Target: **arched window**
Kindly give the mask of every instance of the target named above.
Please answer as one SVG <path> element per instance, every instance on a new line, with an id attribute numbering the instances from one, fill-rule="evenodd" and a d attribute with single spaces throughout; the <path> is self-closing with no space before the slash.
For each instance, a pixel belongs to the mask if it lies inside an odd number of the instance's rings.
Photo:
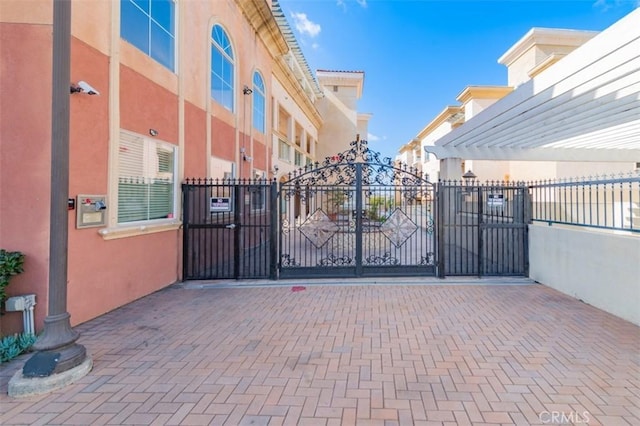
<path id="1" fill-rule="evenodd" d="M 221 26 L 216 24 L 212 29 L 211 48 L 211 97 L 230 111 L 234 111 L 234 56 L 231 44 L 226 32 Z"/>
<path id="2" fill-rule="evenodd" d="M 265 132 L 265 109 L 266 105 L 265 101 L 266 97 L 264 81 L 260 73 L 256 71 L 253 76 L 253 127 L 257 130 L 263 133 Z"/>

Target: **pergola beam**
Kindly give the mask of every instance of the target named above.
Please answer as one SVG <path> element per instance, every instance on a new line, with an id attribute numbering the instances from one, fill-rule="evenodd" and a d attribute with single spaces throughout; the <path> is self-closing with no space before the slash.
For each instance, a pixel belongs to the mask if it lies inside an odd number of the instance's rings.
<path id="1" fill-rule="evenodd" d="M 500 148 L 488 148 L 458 147 L 450 148 L 438 146 L 426 146 L 424 150 L 435 155 L 438 159 L 457 158 L 480 160 L 531 161 L 565 161 L 588 162 L 623 162 L 628 163 L 640 158 L 640 149 L 605 149 L 583 148 L 514 148 L 510 147 Z"/>

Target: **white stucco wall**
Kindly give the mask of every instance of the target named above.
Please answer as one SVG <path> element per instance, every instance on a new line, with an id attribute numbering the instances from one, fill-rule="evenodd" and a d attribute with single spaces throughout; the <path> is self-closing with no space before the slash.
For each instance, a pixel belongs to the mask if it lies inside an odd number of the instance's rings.
<path id="1" fill-rule="evenodd" d="M 349 149 L 351 141 L 355 140 L 358 130 L 358 122 L 357 111 L 349 108 L 337 97 L 331 91 L 325 91 L 325 96 L 317 101 L 316 105 L 323 118 L 323 124 L 319 132 L 319 142 L 317 158 L 323 158 L 334 155 Z M 365 139 L 366 134 L 361 137 Z"/>
<path id="2" fill-rule="evenodd" d="M 490 98 L 492 99 L 473 99 L 464 104 L 465 117 L 465 121 L 469 121 L 473 117 L 481 112 L 499 100 L 500 99 L 496 99 Z"/>
<path id="3" fill-rule="evenodd" d="M 422 166 L 422 171 L 430 176 L 430 181 L 435 182 L 440 178 L 440 161 L 434 154 L 430 154 L 425 151 L 425 147 L 433 146 L 436 140 L 450 132 L 452 128 L 451 122 L 445 121 L 430 132 L 421 140 Z"/>
<path id="4" fill-rule="evenodd" d="M 580 162 L 521 161 L 510 161 L 466 160 L 466 169 L 471 169 L 477 175 L 479 180 L 483 182 L 487 180 L 504 180 L 529 182 L 533 181 L 571 178 L 576 179 L 584 179 L 590 176 L 615 175 L 626 174 L 634 170 L 635 166 L 633 162 L 626 163 Z"/>
<path id="5" fill-rule="evenodd" d="M 543 224 L 529 225 L 530 278 L 605 311 L 640 326 L 640 236 L 574 227 L 550 226 Z"/>

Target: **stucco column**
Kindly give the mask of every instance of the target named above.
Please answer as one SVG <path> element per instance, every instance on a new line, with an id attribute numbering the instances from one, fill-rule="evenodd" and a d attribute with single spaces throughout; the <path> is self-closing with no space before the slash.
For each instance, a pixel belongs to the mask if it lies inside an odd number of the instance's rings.
<path id="1" fill-rule="evenodd" d="M 440 180 L 454 180 L 458 181 L 462 179 L 462 158 L 444 158 L 440 160 Z"/>

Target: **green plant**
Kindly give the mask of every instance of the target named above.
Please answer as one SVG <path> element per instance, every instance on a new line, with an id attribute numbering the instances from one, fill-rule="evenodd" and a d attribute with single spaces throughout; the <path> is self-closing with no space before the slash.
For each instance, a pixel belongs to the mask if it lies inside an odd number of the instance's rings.
<path id="1" fill-rule="evenodd" d="M 35 335 L 25 333 L 19 334 L 15 334 L 6 336 L 0 339 L 0 363 L 7 362 L 25 352 L 27 352 L 37 339 Z"/>
<path id="2" fill-rule="evenodd" d="M 6 287 L 8 286 L 10 278 L 24 271 L 23 267 L 25 256 L 23 253 L 16 251 L 11 252 L 4 249 L 0 249 L 0 304 L 2 304 L 6 298 Z"/>
<path id="3" fill-rule="evenodd" d="M 345 203 L 348 199 L 348 192 L 341 189 L 337 189 L 329 192 L 325 202 L 326 206 L 327 213 L 330 215 L 334 215 L 342 212 L 345 208 Z"/>
<path id="4" fill-rule="evenodd" d="M 377 221 L 384 222 L 386 219 L 385 212 L 390 208 L 392 204 L 391 200 L 388 199 L 383 196 L 371 196 L 369 202 L 369 210 L 368 214 L 370 219 Z"/>

